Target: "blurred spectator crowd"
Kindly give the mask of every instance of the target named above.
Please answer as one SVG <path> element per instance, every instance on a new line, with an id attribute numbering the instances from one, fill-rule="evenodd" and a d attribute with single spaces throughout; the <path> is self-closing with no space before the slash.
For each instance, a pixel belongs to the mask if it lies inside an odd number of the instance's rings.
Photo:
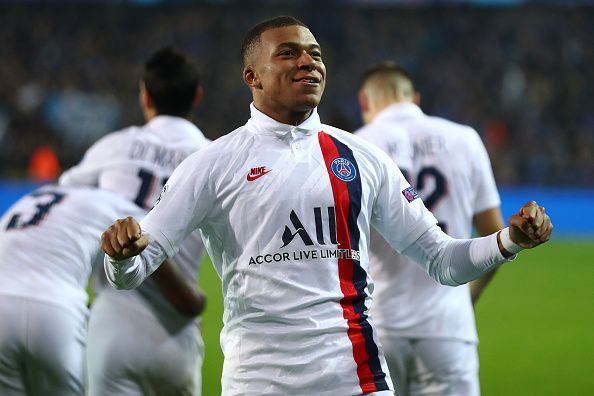
<path id="1" fill-rule="evenodd" d="M 416 80 L 424 111 L 470 125 L 480 132 L 490 153 L 498 183 L 509 184 L 594 186 L 594 7 L 488 7 L 390 8 L 324 5 L 324 1 L 293 9 L 288 5 L 258 7 L 245 2 L 237 7 L 208 5 L 144 7 L 117 5 L 70 5 L 0 4 L 0 178 L 25 178 L 35 152 L 48 147 L 55 152 L 62 170 L 76 163 L 93 140 L 115 129 L 144 122 L 136 99 L 143 63 L 160 46 L 171 45 L 189 53 L 200 69 L 205 98 L 193 119 L 209 137 L 216 138 L 243 124 L 249 116 L 250 95 L 241 78 L 240 44 L 249 27 L 265 18 L 281 14 L 295 15 L 305 21 L 321 43 L 328 72 L 327 87 L 320 109 L 322 121 L 352 131 L 361 125 L 356 96 L 360 76 L 368 66 L 389 58 L 407 66 Z"/>

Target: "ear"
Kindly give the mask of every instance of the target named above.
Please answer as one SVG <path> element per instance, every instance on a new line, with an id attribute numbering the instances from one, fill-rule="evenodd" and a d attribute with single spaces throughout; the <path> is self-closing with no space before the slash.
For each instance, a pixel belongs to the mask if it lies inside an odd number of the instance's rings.
<path id="1" fill-rule="evenodd" d="M 201 86 L 197 86 L 195 92 L 194 98 L 192 103 L 193 107 L 197 107 L 201 102 L 203 97 L 203 90 Z"/>
<path id="2" fill-rule="evenodd" d="M 369 111 L 369 105 L 370 107 L 369 99 L 368 95 L 362 90 L 360 90 L 358 94 L 358 99 L 361 110 L 363 113 Z"/>
<path id="3" fill-rule="evenodd" d="M 261 89 L 262 85 L 256 72 L 253 67 L 254 66 L 249 65 L 251 66 L 246 66 L 243 71 L 243 78 L 245 83 L 251 88 Z"/>
<path id="4" fill-rule="evenodd" d="M 139 86 L 139 97 L 140 103 L 143 108 L 152 108 L 154 107 L 154 103 L 152 98 L 148 91 L 147 90 L 144 81 L 140 81 Z"/>
<path id="5" fill-rule="evenodd" d="M 417 105 L 418 106 L 420 106 L 421 100 L 421 94 L 419 92 L 415 92 L 413 96 L 413 103 Z"/>

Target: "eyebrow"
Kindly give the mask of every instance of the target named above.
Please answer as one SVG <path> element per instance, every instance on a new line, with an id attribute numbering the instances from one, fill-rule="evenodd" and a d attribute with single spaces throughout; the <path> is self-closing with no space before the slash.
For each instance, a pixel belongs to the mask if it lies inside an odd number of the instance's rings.
<path id="1" fill-rule="evenodd" d="M 276 48 L 279 48 L 285 46 L 294 48 L 298 48 L 305 47 L 308 49 L 317 49 L 321 51 L 321 48 L 319 44 L 315 43 L 305 45 L 305 46 L 299 43 L 295 42 L 285 42 L 278 44 Z"/>

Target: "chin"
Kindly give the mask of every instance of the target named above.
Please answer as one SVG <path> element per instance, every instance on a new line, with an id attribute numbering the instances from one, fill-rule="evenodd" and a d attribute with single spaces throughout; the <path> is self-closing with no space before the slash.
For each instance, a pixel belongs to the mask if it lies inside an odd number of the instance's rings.
<path id="1" fill-rule="evenodd" d="M 313 109 L 319 105 L 321 98 L 320 96 L 317 96 L 313 97 L 309 97 L 303 98 L 295 102 L 295 109 L 299 110 L 300 111 L 308 111 Z"/>

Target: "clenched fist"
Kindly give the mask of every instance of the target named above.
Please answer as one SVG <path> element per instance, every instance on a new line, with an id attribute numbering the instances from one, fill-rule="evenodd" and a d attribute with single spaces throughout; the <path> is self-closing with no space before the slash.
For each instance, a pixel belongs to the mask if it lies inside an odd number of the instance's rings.
<path id="1" fill-rule="evenodd" d="M 549 217 L 546 213 L 544 208 L 540 206 L 534 201 L 530 201 L 523 206 L 518 212 L 509 219 L 509 232 L 511 240 L 523 248 L 532 248 L 541 244 L 549 240 L 553 229 L 553 226 Z"/>
<path id="2" fill-rule="evenodd" d="M 148 246 L 148 239 L 142 235 L 141 229 L 139 224 L 134 218 L 130 216 L 124 219 L 119 219 L 104 232 L 101 237 L 101 247 L 104 252 L 115 260 L 123 260 L 139 254 Z"/>

